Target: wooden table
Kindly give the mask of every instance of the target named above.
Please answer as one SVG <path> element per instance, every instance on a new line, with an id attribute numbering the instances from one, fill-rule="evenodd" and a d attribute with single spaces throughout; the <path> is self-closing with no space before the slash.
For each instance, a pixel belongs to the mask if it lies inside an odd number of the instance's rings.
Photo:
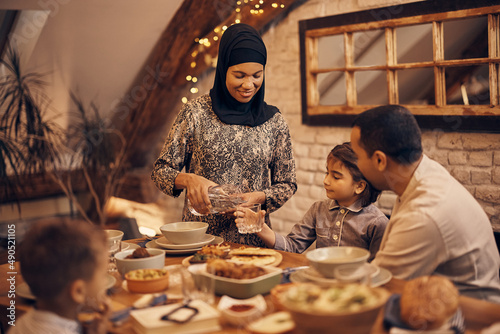
<path id="1" fill-rule="evenodd" d="M 460 298 L 460 306 L 464 314 L 467 334 L 479 334 L 482 329 L 487 327 L 496 322 L 500 322 L 500 305 L 462 296 Z M 12 271 L 8 264 L 0 265 L 0 277 L 4 278 L 0 283 L 0 300 L 1 310 L 0 314 L 4 328 L 8 328 L 7 323 L 9 319 L 7 318 L 8 312 L 7 308 L 11 300 L 8 296 L 10 287 L 9 281 L 6 280 L 11 276 L 8 272 L 17 272 L 15 283 L 17 285 L 22 282 L 22 278 L 20 274 L 18 263 L 16 263 Z M 112 290 L 111 298 L 117 304 L 121 304 L 124 306 L 131 306 L 141 295 L 127 293 L 121 286 L 122 282 L 120 277 L 117 274 L 117 283 Z M 283 259 L 279 267 L 283 269 L 290 267 L 295 267 L 309 264 L 304 255 L 285 252 L 279 252 L 283 255 Z M 16 321 L 27 310 L 34 306 L 33 302 L 19 297 L 15 299 L 16 307 Z M 393 293 L 400 293 L 406 281 L 393 278 L 391 281 L 383 286 Z M 383 316 L 383 309 L 379 315 L 372 329 L 372 334 L 386 334 L 389 332 L 384 329 L 382 324 Z M 187 255 L 168 255 L 165 259 L 165 265 L 169 265 L 180 264 Z M 119 327 L 115 327 L 110 330 L 111 333 L 124 333 L 122 334 L 134 333 L 130 323 L 126 323 Z M 223 323 L 222 330 L 214 333 L 245 333 L 244 329 L 229 326 Z M 271 303 L 269 293 L 264 297 L 268 303 Z M 137 243 L 145 240 L 138 239 L 127 241 Z M 237 247 L 241 245 L 233 244 L 232 246 Z"/>

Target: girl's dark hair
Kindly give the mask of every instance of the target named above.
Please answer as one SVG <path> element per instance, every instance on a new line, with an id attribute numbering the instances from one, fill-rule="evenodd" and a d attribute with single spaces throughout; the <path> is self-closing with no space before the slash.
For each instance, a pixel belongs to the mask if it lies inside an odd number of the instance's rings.
<path id="1" fill-rule="evenodd" d="M 364 177 L 357 165 L 357 157 L 351 147 L 349 141 L 344 143 L 336 146 L 332 149 L 327 158 L 327 162 L 333 159 L 337 160 L 343 164 L 347 168 L 351 174 L 353 178 L 354 182 L 364 181 L 366 182 L 366 186 L 364 190 L 360 195 L 361 205 L 365 207 L 376 201 L 381 192 L 373 187 Z"/>

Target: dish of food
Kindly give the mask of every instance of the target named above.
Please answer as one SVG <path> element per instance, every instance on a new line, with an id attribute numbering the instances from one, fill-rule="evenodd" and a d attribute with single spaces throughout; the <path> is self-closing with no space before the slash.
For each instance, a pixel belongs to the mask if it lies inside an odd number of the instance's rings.
<path id="1" fill-rule="evenodd" d="M 378 287 L 374 288 L 358 283 L 335 284 L 323 287 L 313 283 L 298 283 L 289 285 L 287 289 L 279 290 L 276 296 L 280 307 L 289 312 L 299 331 L 307 333 L 320 333 L 345 334 L 345 328 L 349 328 L 349 334 L 369 333 L 381 309 L 385 304 L 390 294 L 386 289 Z"/>
<path id="2" fill-rule="evenodd" d="M 128 291 L 135 293 L 151 293 L 163 291 L 168 288 L 169 282 L 169 272 L 165 269 L 139 269 L 128 272 L 125 276 Z"/>
<path id="3" fill-rule="evenodd" d="M 215 236 L 209 234 L 205 234 L 201 240 L 199 242 L 187 244 L 176 244 L 164 237 L 159 237 L 161 238 L 156 239 L 156 244 L 163 248 L 180 250 L 185 249 L 199 248 L 212 242 L 215 238 Z"/>
<path id="4" fill-rule="evenodd" d="M 280 283 L 282 273 L 282 269 L 270 266 L 261 267 L 264 269 L 264 273 L 257 277 L 249 279 L 228 278 L 210 274 L 207 270 L 207 264 L 196 264 L 188 266 L 188 269 L 195 279 L 195 281 L 200 279 L 201 276 L 212 278 L 215 282 L 215 293 L 219 295 L 227 295 L 234 298 L 250 298 L 259 294 L 264 294 L 270 291 L 275 286 Z"/>

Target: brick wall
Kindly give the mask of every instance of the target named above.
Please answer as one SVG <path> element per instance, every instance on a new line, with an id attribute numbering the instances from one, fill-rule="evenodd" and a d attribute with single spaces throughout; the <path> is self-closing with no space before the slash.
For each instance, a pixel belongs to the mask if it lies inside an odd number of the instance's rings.
<path id="1" fill-rule="evenodd" d="M 301 123 L 301 102 L 300 87 L 298 21 L 300 20 L 399 4 L 414 1 L 387 1 L 363 0 L 353 1 L 331 0 L 311 0 L 292 12 L 287 18 L 278 25 L 271 28 L 263 37 L 268 49 L 268 63 L 266 67 L 266 102 L 278 106 L 290 126 L 297 167 L 298 191 L 281 209 L 271 215 L 273 227 L 276 231 L 285 234 L 299 221 L 312 203 L 325 198 L 325 193 L 322 184 L 326 166 L 326 155 L 336 145 L 349 140 L 351 128 L 335 127 L 314 127 L 306 126 Z M 423 132 L 423 143 L 425 153 L 445 166 L 479 201 L 490 218 L 494 228 L 500 231 L 500 134 L 468 133 L 443 133 L 436 130 Z M 377 203 L 384 212 L 389 213 L 396 197 L 394 193 L 384 192 Z M 213 81 L 213 76 L 204 79 L 199 86 L 209 89 Z M 178 217 L 178 211 L 172 211 L 172 214 Z M 182 203 L 179 198 L 176 203 Z"/>

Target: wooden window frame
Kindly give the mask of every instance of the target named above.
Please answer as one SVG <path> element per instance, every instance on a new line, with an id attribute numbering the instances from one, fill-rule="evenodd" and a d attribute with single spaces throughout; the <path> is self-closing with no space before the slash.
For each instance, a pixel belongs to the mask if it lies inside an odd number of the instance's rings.
<path id="1" fill-rule="evenodd" d="M 302 102 L 302 123 L 310 125 L 350 126 L 356 115 L 376 105 L 358 105 L 354 73 L 369 70 L 385 70 L 389 104 L 399 104 L 397 71 L 402 69 L 417 68 L 433 68 L 435 84 L 435 104 L 427 105 L 405 105 L 416 117 L 421 127 L 446 131 L 463 131 L 500 132 L 500 90 L 499 86 L 500 42 L 500 5 L 491 5 L 492 1 L 482 0 L 463 0 L 459 1 L 427 1 L 306 20 L 299 21 L 301 86 Z M 468 59 L 445 60 L 443 56 L 443 22 L 471 17 L 476 17 L 488 15 L 488 57 Z M 445 67 L 456 66 L 489 64 L 490 105 L 447 105 L 444 73 Z M 397 64 L 395 28 L 428 23 L 432 23 L 433 39 L 433 60 L 420 62 Z M 385 29 L 386 53 L 386 64 L 370 66 L 355 66 L 353 59 L 353 33 L 363 31 Z M 319 104 L 319 94 L 317 84 L 317 74 L 335 71 L 345 72 L 346 105 L 323 106 Z M 345 68 L 318 69 L 318 37 L 344 34 Z"/>

